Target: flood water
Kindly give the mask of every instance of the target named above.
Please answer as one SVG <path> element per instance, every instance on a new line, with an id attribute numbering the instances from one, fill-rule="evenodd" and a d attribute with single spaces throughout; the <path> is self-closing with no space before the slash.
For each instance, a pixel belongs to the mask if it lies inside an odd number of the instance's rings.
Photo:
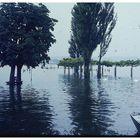
<path id="1" fill-rule="evenodd" d="M 84 135 L 93 136 L 133 136 L 138 135 L 137 130 L 134 125 L 130 117 L 131 112 L 140 112 L 140 67 L 134 68 L 134 76 L 132 80 L 130 77 L 130 67 L 122 68 L 118 68 L 117 73 L 118 77 L 114 79 L 113 72 L 113 68 L 110 68 L 110 72 L 106 69 L 104 72 L 104 77 L 100 80 L 96 80 L 96 74 L 95 67 L 93 67 L 93 72 L 91 72 L 91 76 L 90 80 L 84 80 L 83 76 L 79 74 L 79 75 L 73 73 L 72 69 L 68 75 L 68 72 L 64 73 L 64 69 L 62 68 L 56 69 L 58 68 L 45 69 L 37 68 L 32 71 L 32 77 L 30 72 L 25 70 L 22 74 L 23 85 L 20 87 L 14 88 L 7 86 L 5 82 L 9 80 L 9 67 L 0 68 L 0 136 L 62 136 L 86 136 Z"/>

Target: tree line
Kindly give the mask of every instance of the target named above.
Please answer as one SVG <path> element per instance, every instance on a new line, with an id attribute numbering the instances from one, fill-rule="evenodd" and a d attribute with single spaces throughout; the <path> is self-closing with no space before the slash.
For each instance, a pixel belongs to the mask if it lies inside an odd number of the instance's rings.
<path id="1" fill-rule="evenodd" d="M 113 61 L 107 61 L 105 60 L 101 62 L 97 60 L 91 60 L 90 65 L 90 66 L 94 66 L 94 65 L 98 66 L 100 62 L 100 66 L 102 67 L 102 70 L 101 70 L 103 74 L 103 69 L 104 65 L 106 67 L 113 67 L 114 65 L 114 74 L 116 78 L 117 72 L 117 67 L 128 67 L 129 65 L 131 73 L 131 79 L 133 76 L 133 68 L 139 66 L 140 66 L 140 60 L 138 59 L 136 60 L 129 60 Z M 63 58 L 63 60 L 60 60 L 58 64 L 58 68 L 59 66 L 63 66 L 66 70 L 66 68 L 70 69 L 68 68 L 74 68 L 76 73 L 77 71 L 78 73 L 79 68 L 81 73 L 83 71 L 82 68 L 84 65 L 84 59 L 80 57 L 81 58 Z M 98 70 L 97 68 L 97 72 L 98 74 Z M 103 75 L 102 73 L 101 76 Z"/>
<path id="2" fill-rule="evenodd" d="M 101 62 L 100 62 L 97 60 L 91 60 L 90 66 L 91 65 L 99 65 L 97 64 L 101 63 L 101 65 L 108 67 L 116 66 L 123 67 L 128 66 L 135 67 L 140 65 L 140 60 L 138 59 L 136 60 L 129 60 L 113 61 L 109 61 L 105 60 Z M 84 65 L 84 59 L 82 58 L 77 58 L 79 59 L 75 58 L 63 58 L 63 60 L 60 60 L 58 64 L 58 66 L 70 67 L 74 67 L 82 65 L 83 67 Z"/>
<path id="3" fill-rule="evenodd" d="M 22 83 L 21 78 L 21 71 L 24 64 L 28 68 L 34 68 L 40 65 L 44 66 L 49 63 L 50 57 L 48 56 L 48 52 L 50 48 L 56 41 L 56 40 L 52 32 L 54 31 L 54 27 L 58 20 L 50 17 L 49 14 L 50 12 L 46 5 L 40 4 L 42 3 L 37 4 L 29 3 L 1 3 L 0 8 L 0 66 L 2 67 L 6 65 L 10 66 L 11 70 L 10 73 L 9 84 L 15 84 L 15 75 L 16 77 L 16 83 L 20 84 Z M 84 74 L 85 76 L 89 75 L 89 66 L 91 62 L 91 57 L 96 48 L 100 47 L 99 61 L 98 66 L 98 72 L 97 77 L 100 78 L 101 76 L 101 60 L 107 51 L 110 42 L 112 38 L 111 33 L 114 28 L 116 24 L 117 17 L 114 11 L 114 3 L 76 3 L 73 8 L 71 14 L 72 12 L 71 29 L 72 33 L 71 34 L 71 38 L 69 42 L 70 46 L 69 51 L 71 58 L 78 58 L 82 57 L 84 64 Z M 15 74 L 16 70 L 18 72 Z"/>

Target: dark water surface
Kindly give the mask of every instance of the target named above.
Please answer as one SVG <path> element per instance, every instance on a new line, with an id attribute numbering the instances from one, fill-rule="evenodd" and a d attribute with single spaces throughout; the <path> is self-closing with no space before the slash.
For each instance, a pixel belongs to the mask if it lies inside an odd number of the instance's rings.
<path id="1" fill-rule="evenodd" d="M 38 68 L 32 71 L 32 82 L 31 79 L 31 74 L 27 71 L 23 72 L 22 78 L 23 80 L 23 84 L 21 87 L 9 88 L 5 83 L 9 77 L 9 68 L 1 68 L 0 71 L 0 136 L 38 136 L 47 135 L 51 136 L 58 135 L 72 135 L 76 136 L 80 135 L 103 136 L 131 136 L 138 135 L 135 127 L 130 117 L 130 113 L 135 112 L 140 112 L 140 75 L 139 77 L 140 68 L 134 69 L 134 78 L 130 79 L 129 68 L 124 68 L 118 69 L 118 78 L 115 79 L 113 75 L 113 68 L 110 72 L 106 71 L 105 74 L 106 76 L 100 80 L 100 81 L 96 79 L 96 71 L 91 72 L 91 80 L 84 80 L 83 76 L 74 74 L 71 69 L 70 74 L 64 73 L 63 69 L 42 69 Z"/>

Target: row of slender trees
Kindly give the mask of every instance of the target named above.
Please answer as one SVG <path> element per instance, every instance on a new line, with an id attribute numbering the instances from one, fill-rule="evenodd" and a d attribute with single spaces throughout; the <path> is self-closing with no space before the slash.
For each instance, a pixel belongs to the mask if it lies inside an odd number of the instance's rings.
<path id="1" fill-rule="evenodd" d="M 108 67 L 117 66 L 121 67 L 128 66 L 137 67 L 135 66 L 140 66 L 140 60 L 138 59 L 136 60 L 129 60 L 113 61 L 109 61 L 105 60 L 101 62 L 100 62 L 97 60 L 91 60 L 90 66 L 91 65 L 98 65 L 98 63 L 99 63 L 104 66 Z M 59 61 L 58 66 L 70 67 L 74 67 L 82 65 L 83 66 L 84 66 L 84 62 L 83 58 L 77 58 L 79 59 L 75 58 L 62 58 L 64 59 Z"/>
<path id="2" fill-rule="evenodd" d="M 101 79 L 101 62 L 102 58 L 106 53 L 112 38 L 111 33 L 115 26 L 116 25 L 117 17 L 114 11 L 114 4 L 112 3 L 76 3 L 72 10 L 72 15 L 71 28 L 72 32 L 70 41 L 69 42 L 70 46 L 69 49 L 70 57 L 75 58 L 77 58 L 82 57 L 84 61 L 84 74 L 87 75 L 89 71 L 89 67 L 91 60 L 92 55 L 96 48 L 98 47 L 100 48 L 99 59 L 97 77 Z"/>
<path id="3" fill-rule="evenodd" d="M 117 67 L 129 67 L 127 66 L 131 67 L 130 74 L 131 72 L 131 79 L 133 76 L 133 68 L 139 66 L 140 66 L 140 61 L 139 59 L 137 60 L 129 60 L 113 61 L 102 61 L 102 62 L 95 60 L 91 60 L 91 61 L 90 65 L 92 66 L 93 65 L 97 65 L 98 67 L 100 62 L 100 65 L 102 68 L 101 72 L 102 70 L 101 76 L 103 76 L 103 71 L 104 67 L 103 69 L 104 65 L 106 67 L 113 67 L 114 65 L 114 74 L 116 78 L 117 72 Z M 78 73 L 79 68 L 81 73 L 83 71 L 82 68 L 84 65 L 84 59 L 82 58 L 63 58 L 63 60 L 60 60 L 58 64 L 58 68 L 59 66 L 63 66 L 65 68 L 74 68 L 76 73 L 77 71 Z M 97 76 L 98 74 L 98 68 L 97 70 Z"/>

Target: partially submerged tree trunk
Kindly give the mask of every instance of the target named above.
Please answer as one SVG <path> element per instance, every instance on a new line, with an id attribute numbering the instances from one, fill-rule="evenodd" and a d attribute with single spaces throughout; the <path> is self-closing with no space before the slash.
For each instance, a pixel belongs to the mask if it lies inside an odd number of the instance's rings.
<path id="1" fill-rule="evenodd" d="M 87 80 L 85 79 L 90 79 L 90 71 L 88 71 L 90 70 L 86 71 L 86 74 L 84 71 L 84 79 Z"/>
<path id="2" fill-rule="evenodd" d="M 80 66 L 74 66 L 74 73 L 78 73 L 79 67 Z"/>
<path id="3" fill-rule="evenodd" d="M 21 73 L 22 65 L 17 65 L 17 77 L 16 81 L 17 79 L 17 84 L 21 84 L 22 83 L 21 78 Z"/>
<path id="4" fill-rule="evenodd" d="M 70 75 L 70 67 L 68 67 L 68 75 Z"/>
<path id="5" fill-rule="evenodd" d="M 104 76 L 104 66 L 102 64 L 102 76 Z"/>
<path id="6" fill-rule="evenodd" d="M 89 68 L 90 64 L 91 56 L 90 56 L 86 58 L 84 58 L 84 75 L 88 75 L 89 77 Z"/>
<path id="7" fill-rule="evenodd" d="M 133 77 L 133 66 L 131 66 L 131 80 Z"/>
<path id="8" fill-rule="evenodd" d="M 12 64 L 10 73 L 9 84 L 12 85 L 10 84 L 15 84 L 15 65 L 13 65 Z"/>
<path id="9" fill-rule="evenodd" d="M 100 47 L 100 52 L 98 64 L 97 74 L 97 78 L 100 79 L 101 77 L 101 45 Z"/>
<path id="10" fill-rule="evenodd" d="M 64 75 L 66 72 L 66 67 L 64 65 Z"/>
<path id="11" fill-rule="evenodd" d="M 115 66 L 114 71 L 114 75 L 116 79 L 117 76 L 117 66 Z"/>
<path id="12" fill-rule="evenodd" d="M 100 79 L 101 77 L 101 64 L 98 63 L 97 74 L 97 78 Z"/>
<path id="13" fill-rule="evenodd" d="M 32 84 L 32 67 L 30 70 L 31 77 L 30 80 Z"/>
<path id="14" fill-rule="evenodd" d="M 81 64 L 80 66 L 80 73 L 82 74 L 83 71 L 82 66 Z"/>

